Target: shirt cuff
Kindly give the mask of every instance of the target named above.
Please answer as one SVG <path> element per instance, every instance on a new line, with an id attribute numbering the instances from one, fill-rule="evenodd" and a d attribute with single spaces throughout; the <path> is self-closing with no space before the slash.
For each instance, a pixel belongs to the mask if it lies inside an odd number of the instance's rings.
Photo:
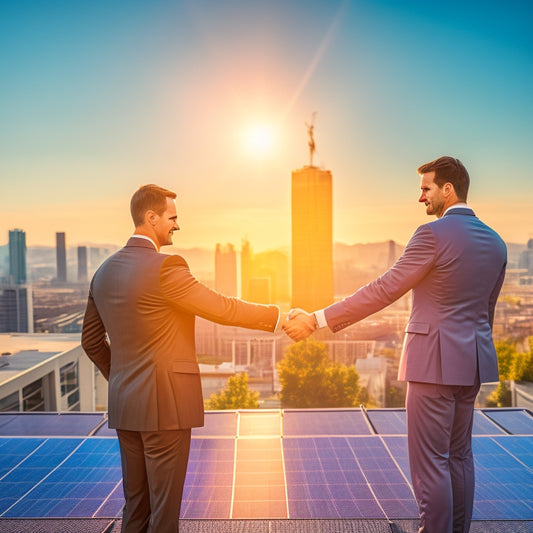
<path id="1" fill-rule="evenodd" d="M 278 312 L 278 318 L 274 329 L 274 333 L 278 333 L 281 327 L 280 322 L 282 318 L 282 314 L 281 310 L 278 306 L 274 306 L 277 308 Z"/>
<path id="2" fill-rule="evenodd" d="M 323 309 L 319 310 L 314 312 L 314 313 L 318 327 L 319 328 L 327 327 L 327 322 L 325 316 L 325 311 L 326 310 Z"/>

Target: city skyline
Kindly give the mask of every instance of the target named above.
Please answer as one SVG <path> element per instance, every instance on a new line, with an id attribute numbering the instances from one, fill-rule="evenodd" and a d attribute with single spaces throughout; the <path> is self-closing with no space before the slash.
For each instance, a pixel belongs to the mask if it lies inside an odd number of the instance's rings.
<path id="1" fill-rule="evenodd" d="M 176 191 L 180 230 L 173 241 L 176 248 L 214 248 L 217 242 L 241 243 L 245 237 L 259 250 L 288 247 L 291 239 L 290 196 L 291 172 L 308 164 L 306 125 L 315 111 L 316 165 L 333 173 L 333 240 L 350 244 L 391 240 L 405 244 L 418 225 L 429 221 L 423 206 L 418 204 L 419 186 L 416 167 L 445 153 L 462 159 L 473 178 L 469 202 L 481 219 L 495 228 L 507 242 L 524 243 L 533 236 L 533 181 L 530 176 L 533 106 L 530 95 L 533 78 L 532 4 L 516 0 L 505 4 L 487 1 L 482 8 L 461 1 L 439 1 L 275 2 L 114 2 L 110 4 L 74 4 L 64 1 L 20 3 L 8 0 L 0 5 L 0 46 L 9 52 L 0 58 L 3 80 L 0 90 L 0 192 L 0 243 L 7 242 L 8 230 L 20 227 L 26 232 L 28 245 L 53 245 L 56 232 L 66 232 L 73 247 L 86 242 L 123 244 L 133 230 L 128 210 L 130 196 L 139 185 L 153 181 Z"/>

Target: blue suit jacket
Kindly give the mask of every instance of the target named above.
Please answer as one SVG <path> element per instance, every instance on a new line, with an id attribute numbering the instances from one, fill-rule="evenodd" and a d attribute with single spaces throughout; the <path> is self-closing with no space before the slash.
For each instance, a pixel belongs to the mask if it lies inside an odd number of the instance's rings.
<path id="1" fill-rule="evenodd" d="M 478 369 L 481 382 L 498 381 L 498 368 L 496 354 L 492 338 L 492 326 L 496 301 L 504 280 L 507 255 L 506 246 L 498 234 L 479 220 L 470 208 L 456 208 L 437 220 L 421 226 L 415 232 L 401 257 L 390 270 L 342 301 L 326 308 L 325 315 L 329 328 L 336 332 L 385 307 L 412 289 L 412 312 L 406 328 L 398 378 L 402 380 L 453 385 L 474 385 Z"/>

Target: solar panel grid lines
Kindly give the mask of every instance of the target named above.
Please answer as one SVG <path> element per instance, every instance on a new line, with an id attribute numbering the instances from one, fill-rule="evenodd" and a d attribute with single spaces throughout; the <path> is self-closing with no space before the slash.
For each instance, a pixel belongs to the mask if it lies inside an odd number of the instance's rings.
<path id="1" fill-rule="evenodd" d="M 359 410 L 277 411 L 242 411 L 206 413 L 206 427 L 192 438 L 189 467 L 185 484 L 182 517 L 189 520 L 234 519 L 244 516 L 268 519 L 321 520 L 337 519 L 392 520 L 416 518 L 417 512 L 410 483 L 406 435 L 391 433 L 392 424 L 405 418 L 404 410 L 370 410 L 367 414 L 377 428 L 381 422 L 387 434 L 370 435 Z M 0 437 L 0 516 L 24 518 L 88 517 L 103 518 L 119 517 L 123 502 L 119 449 L 116 437 Z M 481 434 L 473 437 L 477 481 L 474 520 L 533 520 L 533 435 L 508 435 L 480 410 L 476 410 L 475 426 Z M 531 415 L 527 410 L 498 410 L 501 419 L 509 412 L 513 423 L 525 416 L 525 428 Z M 304 433 L 314 423 L 319 434 Z M 364 435 L 354 434 L 359 423 L 363 429 Z"/>
<path id="2" fill-rule="evenodd" d="M 474 519 L 505 519 L 509 520 L 518 519 L 533 520 L 533 474 L 531 468 L 526 467 L 521 454 L 522 450 L 527 450 L 525 461 L 529 461 L 533 444 L 533 436 L 503 436 L 499 437 L 474 437 L 473 446 L 476 475 L 476 483 L 474 505 Z"/>
<path id="3" fill-rule="evenodd" d="M 484 409 L 483 412 L 496 424 L 504 430 L 507 434 L 520 435 L 533 434 L 533 415 L 529 410 L 517 408 L 515 409 L 507 409 L 503 411 L 499 409 Z"/>

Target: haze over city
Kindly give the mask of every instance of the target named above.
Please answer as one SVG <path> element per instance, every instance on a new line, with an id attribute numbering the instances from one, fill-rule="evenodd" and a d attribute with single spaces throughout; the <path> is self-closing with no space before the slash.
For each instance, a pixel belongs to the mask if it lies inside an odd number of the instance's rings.
<path id="1" fill-rule="evenodd" d="M 420 189 L 416 167 L 441 155 L 454 155 L 464 162 L 472 179 L 469 202 L 480 218 L 495 228 L 506 241 L 524 243 L 533 236 L 533 200 L 532 159 L 533 5 L 524 1 L 476 3 L 452 0 L 428 2 L 380 0 L 348 2 L 212 1 L 18 2 L 7 0 L 0 5 L 1 82 L 0 89 L 0 244 L 6 243 L 9 228 L 24 228 L 28 245 L 53 245 L 56 231 L 67 231 L 68 246 L 88 242 L 123 244 L 133 230 L 128 210 L 130 196 L 140 184 L 154 182 L 176 191 L 180 230 L 175 236 L 175 246 L 212 248 L 218 241 L 238 244 L 246 236 L 257 250 L 290 245 L 290 172 L 309 163 L 306 124 L 315 116 L 316 165 L 333 172 L 333 240 L 349 243 L 393 240 L 405 244 L 417 226 L 427 221 L 424 206 L 417 204 Z"/>

